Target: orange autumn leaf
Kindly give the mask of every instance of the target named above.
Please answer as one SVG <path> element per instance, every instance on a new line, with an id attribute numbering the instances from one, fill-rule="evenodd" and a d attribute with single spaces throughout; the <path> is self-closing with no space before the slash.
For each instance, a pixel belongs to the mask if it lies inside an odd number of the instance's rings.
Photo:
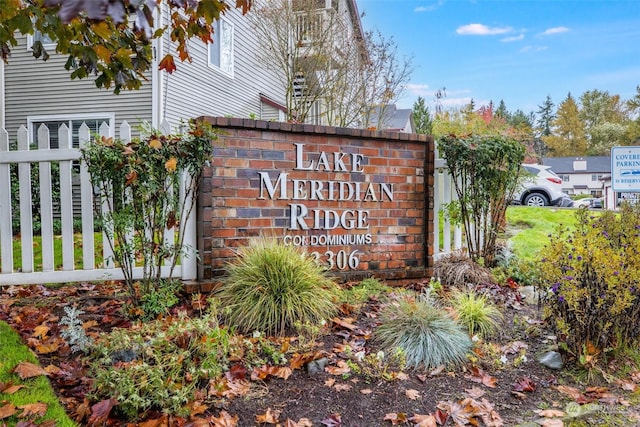
<path id="1" fill-rule="evenodd" d="M 38 354 L 50 354 L 55 352 L 59 349 L 60 345 L 59 342 L 54 341 L 47 343 L 43 343 L 35 346 L 35 349 Z"/>
<path id="2" fill-rule="evenodd" d="M 13 372 L 18 374 L 21 379 L 25 379 L 43 375 L 47 376 L 49 374 L 45 370 L 38 366 L 32 363 L 28 362 L 20 362 L 13 371 Z"/>
<path id="3" fill-rule="evenodd" d="M 397 425 L 406 423 L 408 419 L 405 413 L 387 413 L 384 418 L 385 421 L 390 421 L 392 425 Z"/>
<path id="4" fill-rule="evenodd" d="M 16 412 L 16 408 L 12 403 L 8 403 L 3 406 L 0 406 L 0 420 L 13 416 Z"/>
<path id="5" fill-rule="evenodd" d="M 420 398 L 420 392 L 414 389 L 407 389 L 405 392 L 406 397 L 407 397 L 412 400 L 416 400 Z"/>
<path id="6" fill-rule="evenodd" d="M 176 69 L 176 67 L 173 56 L 171 54 L 167 54 L 160 62 L 159 65 L 159 69 L 167 71 L 169 74 L 173 73 Z"/>
<path id="7" fill-rule="evenodd" d="M 158 150 L 162 148 L 162 144 L 159 140 L 154 138 L 149 141 L 149 146 L 150 148 Z"/>
<path id="8" fill-rule="evenodd" d="M 171 158 L 165 162 L 165 169 L 169 172 L 173 172 L 176 170 L 177 166 L 177 159 L 174 157 Z"/>
<path id="9" fill-rule="evenodd" d="M 6 385 L 0 385 L 0 393 L 9 394 L 13 394 L 27 386 L 23 385 L 14 385 L 8 384 Z"/>
<path id="10" fill-rule="evenodd" d="M 256 415 L 256 422 L 258 423 L 277 424 L 280 415 L 280 411 L 276 410 L 271 410 L 271 408 L 267 408 L 266 412 L 265 413 L 260 415 Z"/>
<path id="11" fill-rule="evenodd" d="M 47 334 L 49 333 L 50 329 L 48 326 L 44 325 L 40 325 L 36 327 L 35 326 L 33 335 L 32 336 L 36 338 L 42 339 L 46 338 Z"/>
<path id="12" fill-rule="evenodd" d="M 426 415 L 418 414 L 413 414 L 415 415 L 408 420 L 414 422 L 416 427 L 437 427 L 437 424 L 435 416 L 430 414 Z"/>
<path id="13" fill-rule="evenodd" d="M 41 417 L 45 415 L 47 411 L 48 406 L 46 403 L 36 402 L 38 403 L 27 404 L 19 406 L 18 405 L 18 409 L 22 409 L 23 411 L 19 416 L 19 418 L 25 418 L 33 416 L 37 417 Z"/>
<path id="14" fill-rule="evenodd" d="M 325 371 L 333 375 L 343 375 L 349 373 L 351 370 L 347 363 L 341 360 L 337 362 L 337 366 L 329 366 L 325 367 Z"/>
<path id="15" fill-rule="evenodd" d="M 213 427 L 236 427 L 240 418 L 236 415 L 232 416 L 224 410 L 222 410 L 219 417 L 212 417 L 208 420 L 212 423 Z"/>
<path id="16" fill-rule="evenodd" d="M 131 170 L 126 176 L 126 180 L 127 178 L 125 185 L 130 185 L 137 180 L 138 174 L 136 170 Z"/>

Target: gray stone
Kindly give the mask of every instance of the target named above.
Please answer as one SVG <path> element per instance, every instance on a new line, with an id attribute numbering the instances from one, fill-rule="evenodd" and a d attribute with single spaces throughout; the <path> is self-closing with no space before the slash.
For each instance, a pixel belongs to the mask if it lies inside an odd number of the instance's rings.
<path id="1" fill-rule="evenodd" d="M 523 298 L 523 302 L 527 304 L 535 305 L 538 301 L 538 297 L 537 292 L 534 286 L 523 286 L 519 288 L 519 292 L 520 292 Z"/>
<path id="2" fill-rule="evenodd" d="M 322 358 L 315 360 L 308 363 L 306 367 L 307 372 L 309 375 L 313 375 L 319 373 L 324 372 L 324 368 L 326 367 L 328 363 L 328 359 L 326 358 Z"/>
<path id="3" fill-rule="evenodd" d="M 551 369 L 555 369 L 557 370 L 562 369 L 563 365 L 563 361 L 560 353 L 553 351 L 549 351 L 542 356 L 538 359 L 539 363 Z"/>

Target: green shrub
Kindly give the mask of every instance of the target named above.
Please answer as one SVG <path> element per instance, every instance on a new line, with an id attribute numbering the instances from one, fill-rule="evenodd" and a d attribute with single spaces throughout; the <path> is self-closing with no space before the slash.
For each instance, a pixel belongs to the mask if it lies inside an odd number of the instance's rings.
<path id="1" fill-rule="evenodd" d="M 235 346 L 232 334 L 218 325 L 215 314 L 210 313 L 199 319 L 171 318 L 143 324 L 129 329 L 116 329 L 97 340 L 91 354 L 91 374 L 94 379 L 92 397 L 97 400 L 115 397 L 118 401 L 117 410 L 126 416 L 133 419 L 144 416 L 145 412 L 151 409 L 157 409 L 169 414 L 180 414 L 185 412 L 184 408 L 187 403 L 194 400 L 197 389 L 206 386 L 207 380 L 223 373 L 227 368 L 228 355 Z"/>
<path id="2" fill-rule="evenodd" d="M 554 327 L 560 343 L 584 365 L 592 362 L 597 355 L 604 351 L 624 345 L 631 345 L 640 341 L 640 206 L 623 206 L 619 214 L 609 211 L 604 212 L 599 216 L 594 216 L 587 210 L 576 211 L 577 224 L 574 232 L 561 227 L 551 237 L 549 245 L 545 248 L 541 268 L 544 287 L 545 316 Z"/>
<path id="3" fill-rule="evenodd" d="M 141 317 L 147 320 L 155 318 L 160 315 L 168 313 L 169 308 L 175 305 L 179 302 L 178 294 L 182 286 L 181 282 L 179 280 L 171 279 L 161 279 L 156 287 L 152 288 L 146 293 L 142 295 L 141 299 L 140 308 L 143 313 Z"/>
<path id="4" fill-rule="evenodd" d="M 97 136 L 82 149 L 82 160 L 86 163 L 92 182 L 105 209 L 100 215 L 106 236 L 104 244 L 110 246 L 116 266 L 122 270 L 129 295 L 134 305 L 138 306 L 143 296 L 158 291 L 163 264 L 168 267 L 170 279 L 182 254 L 189 253 L 184 244 L 186 218 L 193 209 L 199 192 L 200 178 L 213 153 L 212 143 L 217 137 L 210 125 L 205 122 L 191 120 L 184 134 L 163 135 L 155 129 L 142 129 L 142 137 L 127 141 Z M 134 279 L 134 268 L 143 263 L 143 276 L 141 280 Z M 165 239 L 165 232 L 168 228 L 176 231 L 173 239 Z M 181 192 L 181 180 L 185 184 Z"/>
<path id="5" fill-rule="evenodd" d="M 393 354 L 399 349 L 405 357 L 406 366 L 415 368 L 421 365 L 428 369 L 445 364 L 460 365 L 466 360 L 466 354 L 472 347 L 472 343 L 469 337 L 459 324 L 444 311 L 435 306 L 428 296 L 422 295 L 416 298 L 406 294 L 382 310 L 380 318 L 382 324 L 374 331 L 374 337 L 385 353 Z"/>
<path id="6" fill-rule="evenodd" d="M 225 307 L 224 315 L 228 323 L 238 327 L 243 332 L 259 331 L 268 334 L 283 334 L 298 322 L 316 324 L 331 317 L 335 312 L 335 285 L 327 275 L 325 270 L 304 253 L 295 247 L 282 245 L 275 239 L 256 239 L 251 242 L 249 246 L 241 249 L 235 261 L 229 264 L 223 285 L 217 294 L 223 308 Z"/>
<path id="7" fill-rule="evenodd" d="M 497 307 L 490 303 L 485 295 L 479 295 L 472 291 L 458 291 L 453 294 L 452 302 L 458 323 L 465 327 L 471 335 L 477 334 L 482 337 L 486 337 L 492 334 L 499 325 L 503 318 L 502 314 Z"/>

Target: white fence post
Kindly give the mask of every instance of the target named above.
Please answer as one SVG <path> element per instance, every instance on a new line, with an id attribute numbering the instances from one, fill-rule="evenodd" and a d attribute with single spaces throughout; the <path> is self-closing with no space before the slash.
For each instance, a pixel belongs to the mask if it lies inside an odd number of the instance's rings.
<path id="1" fill-rule="evenodd" d="M 59 164 L 60 174 L 60 206 L 62 242 L 62 269 L 65 271 L 73 271 L 75 268 L 74 243 L 73 214 L 72 175 L 72 160 L 61 160 Z M 64 124 L 59 127 L 58 133 L 59 149 L 72 149 L 70 134 L 70 129 Z"/>
<path id="2" fill-rule="evenodd" d="M 42 271 L 49 272 L 54 270 L 53 225 L 52 186 L 51 161 L 42 161 L 38 163 L 39 173 L 40 199 L 41 248 L 42 252 Z M 50 146 L 50 139 L 49 130 L 43 123 L 38 129 L 37 133 L 38 147 L 39 150 L 49 150 Z"/>
<path id="3" fill-rule="evenodd" d="M 445 205 L 457 199 L 453 182 L 453 178 L 449 173 L 445 159 L 440 158 L 437 146 L 434 155 L 435 160 L 434 169 L 434 253 L 436 259 L 440 256 L 463 247 L 462 238 L 462 229 L 461 225 L 452 223 L 443 210 Z M 440 245 L 440 233 L 439 228 L 441 211 L 443 214 L 442 237 L 442 245 Z"/>
<path id="4" fill-rule="evenodd" d="M 10 172 L 10 164 L 2 161 L 3 153 L 8 153 L 9 149 L 9 138 L 6 129 L 0 129 L 0 182 L 5 183 L 0 186 L 0 255 L 2 258 L 0 269 L 0 273 L 13 273 L 13 241 L 12 222 L 11 199 Z"/>
<path id="5" fill-rule="evenodd" d="M 83 270 L 89 270 L 95 267 L 94 217 L 93 200 L 93 188 L 87 166 L 85 162 L 80 161 L 81 204 L 82 232 L 83 258 Z M 90 129 L 84 122 L 79 129 L 79 145 L 80 149 L 84 148 L 90 139 Z"/>
<path id="6" fill-rule="evenodd" d="M 33 218 L 32 211 L 31 184 L 31 163 L 27 162 L 20 162 L 18 167 L 20 205 L 20 228 L 22 244 L 21 246 L 22 264 L 22 272 L 29 273 L 34 271 L 33 250 L 33 229 L 32 222 Z M 21 126 L 18 131 L 18 150 L 25 151 L 29 150 L 28 132 L 26 126 Z"/>

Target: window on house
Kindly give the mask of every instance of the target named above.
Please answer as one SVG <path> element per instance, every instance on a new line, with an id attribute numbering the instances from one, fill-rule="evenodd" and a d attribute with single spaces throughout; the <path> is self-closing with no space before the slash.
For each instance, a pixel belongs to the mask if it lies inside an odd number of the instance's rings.
<path id="1" fill-rule="evenodd" d="M 559 175 L 559 176 L 562 180 L 564 182 L 569 182 L 570 180 L 570 175 L 564 174 L 563 175 Z"/>
<path id="2" fill-rule="evenodd" d="M 223 19 L 220 19 L 214 22 L 214 42 L 209 45 L 209 65 L 210 65 L 229 75 L 233 76 L 234 68 L 233 54 L 234 46 L 234 29 L 233 25 Z"/>
<path id="3" fill-rule="evenodd" d="M 599 181 L 602 177 L 604 175 L 600 174 L 592 174 L 591 177 L 591 181 Z"/>
<path id="4" fill-rule="evenodd" d="M 113 130 L 114 118 L 112 114 L 106 114 L 104 115 L 72 116 L 66 117 L 36 117 L 28 118 L 29 128 L 32 142 L 37 143 L 37 135 L 38 129 L 42 124 L 46 125 L 49 131 L 49 144 L 51 149 L 55 149 L 60 148 L 61 143 L 58 134 L 59 129 L 64 123 L 70 130 L 71 146 L 75 148 L 79 148 L 79 129 L 84 122 L 89 128 L 91 134 L 97 133 L 102 123 L 107 123 Z"/>
<path id="5" fill-rule="evenodd" d="M 45 49 L 53 49 L 56 47 L 57 43 L 51 39 L 48 35 L 43 34 L 39 31 L 36 30 L 33 35 L 27 35 L 27 50 L 32 50 L 34 42 L 38 41 L 42 44 Z"/>

